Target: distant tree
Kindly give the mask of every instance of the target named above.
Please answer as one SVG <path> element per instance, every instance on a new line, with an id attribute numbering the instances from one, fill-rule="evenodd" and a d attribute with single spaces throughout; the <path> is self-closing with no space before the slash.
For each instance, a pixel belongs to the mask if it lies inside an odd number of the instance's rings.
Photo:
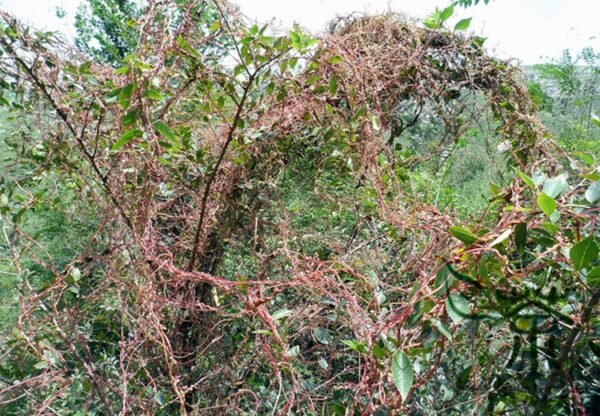
<path id="1" fill-rule="evenodd" d="M 81 5 L 77 14 L 75 23 L 77 34 L 75 41 L 77 47 L 98 61 L 109 64 L 114 67 L 120 66 L 123 58 L 135 51 L 140 40 L 140 33 L 137 29 L 144 12 L 152 3 L 147 1 L 133 0 L 86 0 Z M 197 33 L 208 35 L 209 28 L 218 29 L 219 25 L 219 14 L 217 8 L 211 1 L 202 0 L 197 2 L 183 14 L 179 9 L 164 10 L 165 15 L 169 16 L 169 28 L 174 33 L 178 33 L 191 30 L 192 26 Z M 199 51 L 203 55 L 219 58 L 225 55 L 227 50 L 232 44 L 227 36 L 219 36 L 213 40 L 207 39 Z M 57 14 L 62 13 L 57 9 Z"/>
<path id="2" fill-rule="evenodd" d="M 86 0 L 80 7 L 76 15 L 75 24 L 77 35 L 75 42 L 80 49 L 99 61 L 105 62 L 117 67 L 121 60 L 128 54 L 135 50 L 139 37 L 138 32 L 132 28 L 134 21 L 140 14 L 142 9 L 133 0 Z"/>
<path id="3" fill-rule="evenodd" d="M 458 0 L 453 3 L 454 5 L 458 5 L 466 8 L 471 6 L 476 5 L 480 3 L 480 0 Z M 491 0 L 483 0 L 483 3 L 487 5 L 490 1 Z"/>
<path id="4" fill-rule="evenodd" d="M 551 62 L 533 66 L 535 74 L 539 79 L 539 83 L 554 102 L 551 108 L 540 106 L 540 109 L 547 112 L 545 123 L 561 142 L 571 149 L 595 153 L 600 151 L 598 144 L 600 133 L 597 118 L 600 89 L 600 53 L 596 52 L 591 48 L 586 48 L 576 55 L 565 50 L 560 58 Z"/>
<path id="5" fill-rule="evenodd" d="M 551 96 L 546 93 L 543 86 L 540 82 L 534 80 L 530 80 L 528 84 L 528 89 L 532 100 L 538 107 L 542 111 L 552 111 L 553 105 L 553 100 Z"/>

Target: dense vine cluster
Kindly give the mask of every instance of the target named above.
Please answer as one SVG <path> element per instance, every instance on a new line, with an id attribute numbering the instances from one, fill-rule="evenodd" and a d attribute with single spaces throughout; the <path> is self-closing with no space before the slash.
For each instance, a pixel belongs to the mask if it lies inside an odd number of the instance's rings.
<path id="1" fill-rule="evenodd" d="M 484 408 L 542 406 L 560 397 L 566 384 L 577 398 L 579 385 L 564 381 L 569 359 L 580 364 L 579 341 L 587 336 L 599 292 L 584 281 L 595 259 L 580 264 L 564 249 L 595 238 L 598 208 L 583 201 L 589 185 L 586 178 L 570 189 L 560 176 L 543 181 L 541 177 L 583 167 L 549 147 L 518 69 L 485 54 L 480 38 L 423 28 L 397 15 L 353 16 L 336 21 L 322 38 L 314 39 L 298 28 L 283 37 L 249 24 L 224 2 L 149 1 L 144 18 L 131 24 L 141 34 L 138 49 L 117 69 L 90 62 L 49 34 L 31 32 L 3 13 L 0 71 L 7 104 L 17 114 L 37 112 L 14 135 L 15 150 L 32 168 L 32 174 L 3 191 L 12 198 L 2 214 L 6 240 L 17 272 L 22 276 L 19 319 L 1 357 L 0 404 L 62 415 L 76 408 L 90 414 L 415 414 L 443 411 L 435 399 L 459 378 L 457 413 L 473 401 Z M 411 186 L 411 173 L 421 165 L 442 163 L 459 139 L 485 119 L 486 135 L 509 148 L 505 161 L 519 175 L 491 191 L 488 209 L 465 226 L 456 215 L 422 199 Z M 66 211 L 72 219 L 92 224 L 78 255 L 59 265 L 23 224 L 45 205 Z M 53 188 L 37 193 L 43 180 L 50 180 L 57 192 L 76 193 L 70 204 L 56 202 Z M 215 22 L 199 21 L 209 7 L 217 13 Z M 553 202 L 539 202 L 540 188 Z"/>

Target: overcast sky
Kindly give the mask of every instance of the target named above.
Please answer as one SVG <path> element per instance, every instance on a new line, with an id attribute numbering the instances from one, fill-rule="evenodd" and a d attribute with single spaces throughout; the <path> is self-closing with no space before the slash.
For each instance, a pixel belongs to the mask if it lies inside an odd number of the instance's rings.
<path id="1" fill-rule="evenodd" d="M 504 58 L 515 57 L 525 64 L 541 62 L 545 57 L 557 57 L 567 48 L 577 51 L 589 45 L 600 51 L 600 0 L 492 0 L 487 6 L 481 5 L 467 9 L 457 9 L 455 20 L 473 16 L 472 30 L 479 35 L 488 37 L 487 46 L 493 48 L 495 53 Z M 418 18 L 424 18 L 437 6 L 441 8 L 450 3 L 449 0 L 239 0 L 235 1 L 247 16 L 262 22 L 274 19 L 281 29 L 291 27 L 295 21 L 313 31 L 320 31 L 324 29 L 326 22 L 338 14 L 345 14 L 355 11 L 371 13 L 388 10 L 400 12 Z M 0 0 L 0 8 L 11 12 L 20 18 L 40 28 L 64 31 L 70 38 L 75 34 L 72 24 L 75 11 L 80 0 Z M 57 5 L 67 11 L 67 18 L 63 20 L 56 18 Z"/>

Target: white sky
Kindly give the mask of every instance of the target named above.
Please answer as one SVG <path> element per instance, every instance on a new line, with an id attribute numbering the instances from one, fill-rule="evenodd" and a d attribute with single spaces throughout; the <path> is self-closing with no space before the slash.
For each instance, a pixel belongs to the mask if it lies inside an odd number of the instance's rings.
<path id="1" fill-rule="evenodd" d="M 540 62 L 546 57 L 557 57 L 567 48 L 578 51 L 587 46 L 592 46 L 600 53 L 600 0 L 492 0 L 487 6 L 481 5 L 466 9 L 456 9 L 455 20 L 473 16 L 471 28 L 476 34 L 489 38 L 486 45 L 501 57 L 515 57 L 525 64 Z M 296 22 L 313 31 L 323 30 L 327 21 L 337 15 L 355 11 L 373 13 L 389 9 L 422 19 L 432 12 L 436 6 L 441 8 L 450 3 L 450 0 L 237 0 L 236 2 L 248 17 L 264 22 L 274 18 L 280 28 L 289 28 Z M 0 0 L 0 8 L 10 12 L 27 22 L 44 29 L 59 30 L 73 38 L 74 32 L 72 24 L 75 11 L 80 0 Z M 67 19 L 58 19 L 55 12 L 58 5 L 67 12 Z"/>

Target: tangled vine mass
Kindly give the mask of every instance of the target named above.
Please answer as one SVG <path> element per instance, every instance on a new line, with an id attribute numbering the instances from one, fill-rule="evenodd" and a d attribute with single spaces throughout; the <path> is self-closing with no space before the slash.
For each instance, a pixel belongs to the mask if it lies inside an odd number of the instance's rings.
<path id="1" fill-rule="evenodd" d="M 2 173 L 2 246 L 19 278 L 18 313 L 13 326 L 6 330 L 0 353 L 0 410 L 0 414 L 121 415 L 334 415 L 529 414 L 585 414 L 587 400 L 598 400 L 598 268 L 598 205 L 589 197 L 593 170 L 557 147 L 538 120 L 521 69 L 487 54 L 480 38 L 446 30 L 424 28 L 400 14 L 339 17 L 317 38 L 296 27 L 284 36 L 250 23 L 225 1 L 149 0 L 139 19 L 128 23 L 139 36 L 137 48 L 117 67 L 91 60 L 53 34 L 31 30 L 3 12 L 0 36 L 1 105 L 21 121 L 6 139 L 19 162 Z M 490 160 L 500 175 L 478 212 L 465 216 L 428 198 L 427 184 L 416 182 L 417 171 L 439 176 L 454 153 L 474 129 L 487 138 Z M 80 242 L 65 261 L 31 227 L 31 219 L 42 210 L 59 211 Z"/>

